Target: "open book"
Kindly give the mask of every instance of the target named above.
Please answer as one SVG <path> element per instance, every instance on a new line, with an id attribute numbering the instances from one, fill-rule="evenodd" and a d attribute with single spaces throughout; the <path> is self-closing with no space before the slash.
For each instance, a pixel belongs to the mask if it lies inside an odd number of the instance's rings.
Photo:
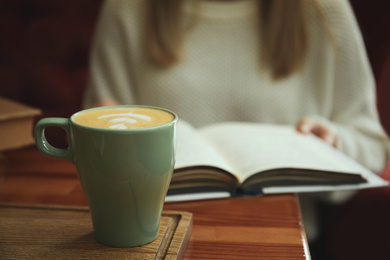
<path id="1" fill-rule="evenodd" d="M 261 194 L 342 190 L 386 186 L 388 183 L 341 152 L 311 135 L 305 135 L 298 133 L 292 126 L 281 126 L 250 123 L 227 123 L 217 124 L 197 129 L 182 121 L 178 125 L 177 133 L 178 133 L 175 168 L 167 197 L 167 201 L 192 199 Z"/>

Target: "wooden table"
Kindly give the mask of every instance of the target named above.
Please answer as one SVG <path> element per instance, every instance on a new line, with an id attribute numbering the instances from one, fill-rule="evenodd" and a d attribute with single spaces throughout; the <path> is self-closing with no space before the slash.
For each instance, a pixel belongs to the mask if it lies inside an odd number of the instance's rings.
<path id="1" fill-rule="evenodd" d="M 235 198 L 201 201 L 171 203 L 164 205 L 164 210 L 188 211 L 193 213 L 193 227 L 192 236 L 185 255 L 185 259 L 310 259 L 305 233 L 297 199 L 295 195 L 289 194 L 243 198 Z M 74 165 L 64 160 L 48 157 L 41 154 L 33 147 L 4 152 L 4 157 L 0 163 L 0 203 L 45 204 L 80 206 L 87 205 Z"/>

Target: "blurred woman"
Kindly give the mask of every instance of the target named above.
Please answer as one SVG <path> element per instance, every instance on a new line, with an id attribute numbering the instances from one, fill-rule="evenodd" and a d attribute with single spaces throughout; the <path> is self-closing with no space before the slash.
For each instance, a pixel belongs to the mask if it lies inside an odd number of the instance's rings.
<path id="1" fill-rule="evenodd" d="M 96 33 L 90 66 L 90 80 L 85 99 L 85 106 L 124 104 L 138 104 L 159 106 L 173 110 L 184 120 L 197 127 L 223 121 L 239 121 L 294 125 L 301 133 L 313 133 L 326 142 L 336 147 L 377 174 L 382 170 L 388 159 L 389 141 L 379 121 L 376 106 L 375 84 L 359 29 L 348 0 L 243 0 L 233 1 L 179 0 L 107 0 L 103 7 Z M 316 226 L 307 203 L 311 202 L 302 197 L 305 223 L 309 240 L 317 236 Z M 343 201 L 351 193 L 333 192 L 325 195 L 331 201 Z"/>

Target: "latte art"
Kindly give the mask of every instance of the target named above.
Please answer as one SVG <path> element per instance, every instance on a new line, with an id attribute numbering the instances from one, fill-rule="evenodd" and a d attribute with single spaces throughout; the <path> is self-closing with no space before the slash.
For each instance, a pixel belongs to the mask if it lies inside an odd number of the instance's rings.
<path id="1" fill-rule="evenodd" d="M 145 115 L 132 113 L 133 112 L 129 112 L 127 113 L 109 114 L 98 117 L 98 119 L 102 119 L 114 117 L 113 119 L 107 120 L 112 123 L 114 123 L 108 128 L 115 129 L 126 129 L 130 128 L 125 124 L 135 124 L 138 122 L 136 118 L 139 120 L 151 121 L 153 119 L 150 117 Z"/>
<path id="2" fill-rule="evenodd" d="M 74 122 L 83 125 L 96 128 L 117 129 L 121 130 L 126 129 L 132 129 L 152 127 L 168 123 L 174 120 L 174 115 L 166 111 L 155 108 L 143 107 L 133 107 L 105 108 L 103 107 L 99 109 L 88 110 L 77 115 L 73 118 Z"/>

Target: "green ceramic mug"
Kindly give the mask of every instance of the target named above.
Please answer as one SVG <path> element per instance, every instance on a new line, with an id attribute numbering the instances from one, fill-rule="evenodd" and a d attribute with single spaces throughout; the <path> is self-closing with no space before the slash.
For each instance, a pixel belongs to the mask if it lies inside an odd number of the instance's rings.
<path id="1" fill-rule="evenodd" d="M 117 247 L 129 247 L 142 245 L 153 241 L 158 235 L 163 205 L 173 172 L 174 161 L 177 115 L 173 112 L 162 108 L 143 106 L 117 106 L 88 109 L 76 113 L 69 118 L 44 118 L 35 125 L 35 136 L 37 147 L 43 154 L 68 160 L 76 166 L 79 178 L 89 205 L 96 240 L 105 245 Z M 59 149 L 49 144 L 45 137 L 44 129 L 53 126 L 62 127 L 67 133 L 69 144 L 68 149 Z M 149 118 L 154 119 L 154 112 L 158 112 L 166 118 L 156 125 L 150 124 L 142 124 L 133 129 L 131 125 Z M 105 128 L 93 124 L 106 120 Z M 151 111 L 153 115 L 143 115 L 146 110 Z"/>

